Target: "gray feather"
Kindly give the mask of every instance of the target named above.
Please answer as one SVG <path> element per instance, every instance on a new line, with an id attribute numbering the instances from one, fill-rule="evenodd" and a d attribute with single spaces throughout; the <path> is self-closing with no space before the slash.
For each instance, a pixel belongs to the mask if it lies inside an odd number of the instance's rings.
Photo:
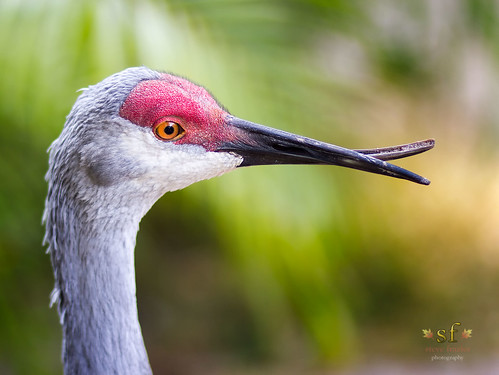
<path id="1" fill-rule="evenodd" d="M 134 205 L 119 182 L 130 177 L 133 170 L 127 162 L 115 157 L 118 150 L 110 150 L 109 136 L 125 131 L 121 126 L 124 121 L 118 117 L 119 108 L 129 93 L 138 82 L 149 79 L 157 79 L 159 74 L 146 68 L 131 68 L 113 75 L 82 92 L 68 116 L 61 135 L 50 147 L 49 168 L 46 177 L 49 186 L 44 215 L 46 230 L 44 241 L 48 246 L 55 275 L 55 286 L 51 296 L 51 304 L 57 304 L 64 335 L 63 354 L 66 374 L 151 374 L 138 322 L 135 295 L 133 252 L 139 220 L 157 197 L 148 197 L 144 190 L 144 200 Z M 120 212 L 119 221 L 108 217 Z M 114 305 L 119 305 L 121 309 L 113 309 Z"/>

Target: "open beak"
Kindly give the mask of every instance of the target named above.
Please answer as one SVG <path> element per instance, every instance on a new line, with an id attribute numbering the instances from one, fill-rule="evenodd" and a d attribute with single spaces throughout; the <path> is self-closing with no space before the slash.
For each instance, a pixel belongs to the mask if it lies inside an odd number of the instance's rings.
<path id="1" fill-rule="evenodd" d="M 215 151 L 233 152 L 243 157 L 243 161 L 239 166 L 282 164 L 313 164 L 336 165 L 408 180 L 425 185 L 430 185 L 429 180 L 410 171 L 386 162 L 386 161 L 411 156 L 432 149 L 435 143 L 433 139 L 397 146 L 372 149 L 352 150 L 257 124 L 228 115 L 226 121 L 227 125 L 233 128 L 234 137 L 231 141 L 222 143 Z"/>

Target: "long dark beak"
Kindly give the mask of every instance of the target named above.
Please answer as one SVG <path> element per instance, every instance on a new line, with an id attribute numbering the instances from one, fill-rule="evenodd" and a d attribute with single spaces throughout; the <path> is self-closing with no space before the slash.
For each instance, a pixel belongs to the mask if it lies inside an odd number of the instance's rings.
<path id="1" fill-rule="evenodd" d="M 411 156 L 432 149 L 435 143 L 432 139 L 403 145 L 383 148 L 358 150 L 352 150 L 289 133 L 246 121 L 229 115 L 226 120 L 227 125 L 233 128 L 234 140 L 221 144 L 217 151 L 233 152 L 243 157 L 243 161 L 240 166 L 280 164 L 313 164 L 336 165 L 408 180 L 425 185 L 431 184 L 429 180 L 410 171 L 386 162 L 386 161 Z"/>

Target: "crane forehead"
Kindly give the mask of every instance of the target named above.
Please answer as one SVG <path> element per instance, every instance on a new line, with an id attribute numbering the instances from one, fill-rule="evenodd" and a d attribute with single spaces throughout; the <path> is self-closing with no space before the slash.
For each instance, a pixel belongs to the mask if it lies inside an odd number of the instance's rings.
<path id="1" fill-rule="evenodd" d="M 189 123 L 201 125 L 212 123 L 213 121 L 222 117 L 224 111 L 208 92 L 203 88 L 194 84 L 186 79 L 166 74 L 162 74 L 160 80 L 148 80 L 140 82 L 133 89 L 125 100 L 120 110 L 119 115 L 137 125 L 147 127 L 151 127 L 160 117 L 171 116 L 180 118 Z"/>
<path id="2" fill-rule="evenodd" d="M 173 143 L 177 144 L 187 144 L 203 146 L 207 151 L 214 151 L 225 141 L 230 141 L 236 139 L 239 133 L 236 128 L 228 127 L 225 120 L 228 114 L 209 93 L 207 90 L 183 78 L 163 73 L 158 80 L 148 80 L 139 82 L 132 90 L 120 108 L 119 115 L 137 125 L 144 127 L 152 127 L 159 119 L 171 117 L 181 120 L 182 126 L 186 127 L 186 135 Z"/>

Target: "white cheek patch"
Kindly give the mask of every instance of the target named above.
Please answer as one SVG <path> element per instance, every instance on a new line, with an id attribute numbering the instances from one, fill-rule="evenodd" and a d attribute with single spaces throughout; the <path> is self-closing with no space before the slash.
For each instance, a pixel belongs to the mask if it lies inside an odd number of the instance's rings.
<path id="1" fill-rule="evenodd" d="M 132 130 L 133 134 L 126 134 L 130 132 L 123 132 L 119 140 L 123 152 L 128 160 L 133 160 L 136 166 L 141 172 L 136 178 L 139 182 L 162 190 L 161 193 L 182 189 L 196 182 L 219 176 L 234 169 L 242 163 L 243 158 L 237 154 L 225 152 L 208 152 L 202 146 L 185 144 L 179 145 L 173 143 L 158 141 L 150 131 L 141 128 Z"/>

